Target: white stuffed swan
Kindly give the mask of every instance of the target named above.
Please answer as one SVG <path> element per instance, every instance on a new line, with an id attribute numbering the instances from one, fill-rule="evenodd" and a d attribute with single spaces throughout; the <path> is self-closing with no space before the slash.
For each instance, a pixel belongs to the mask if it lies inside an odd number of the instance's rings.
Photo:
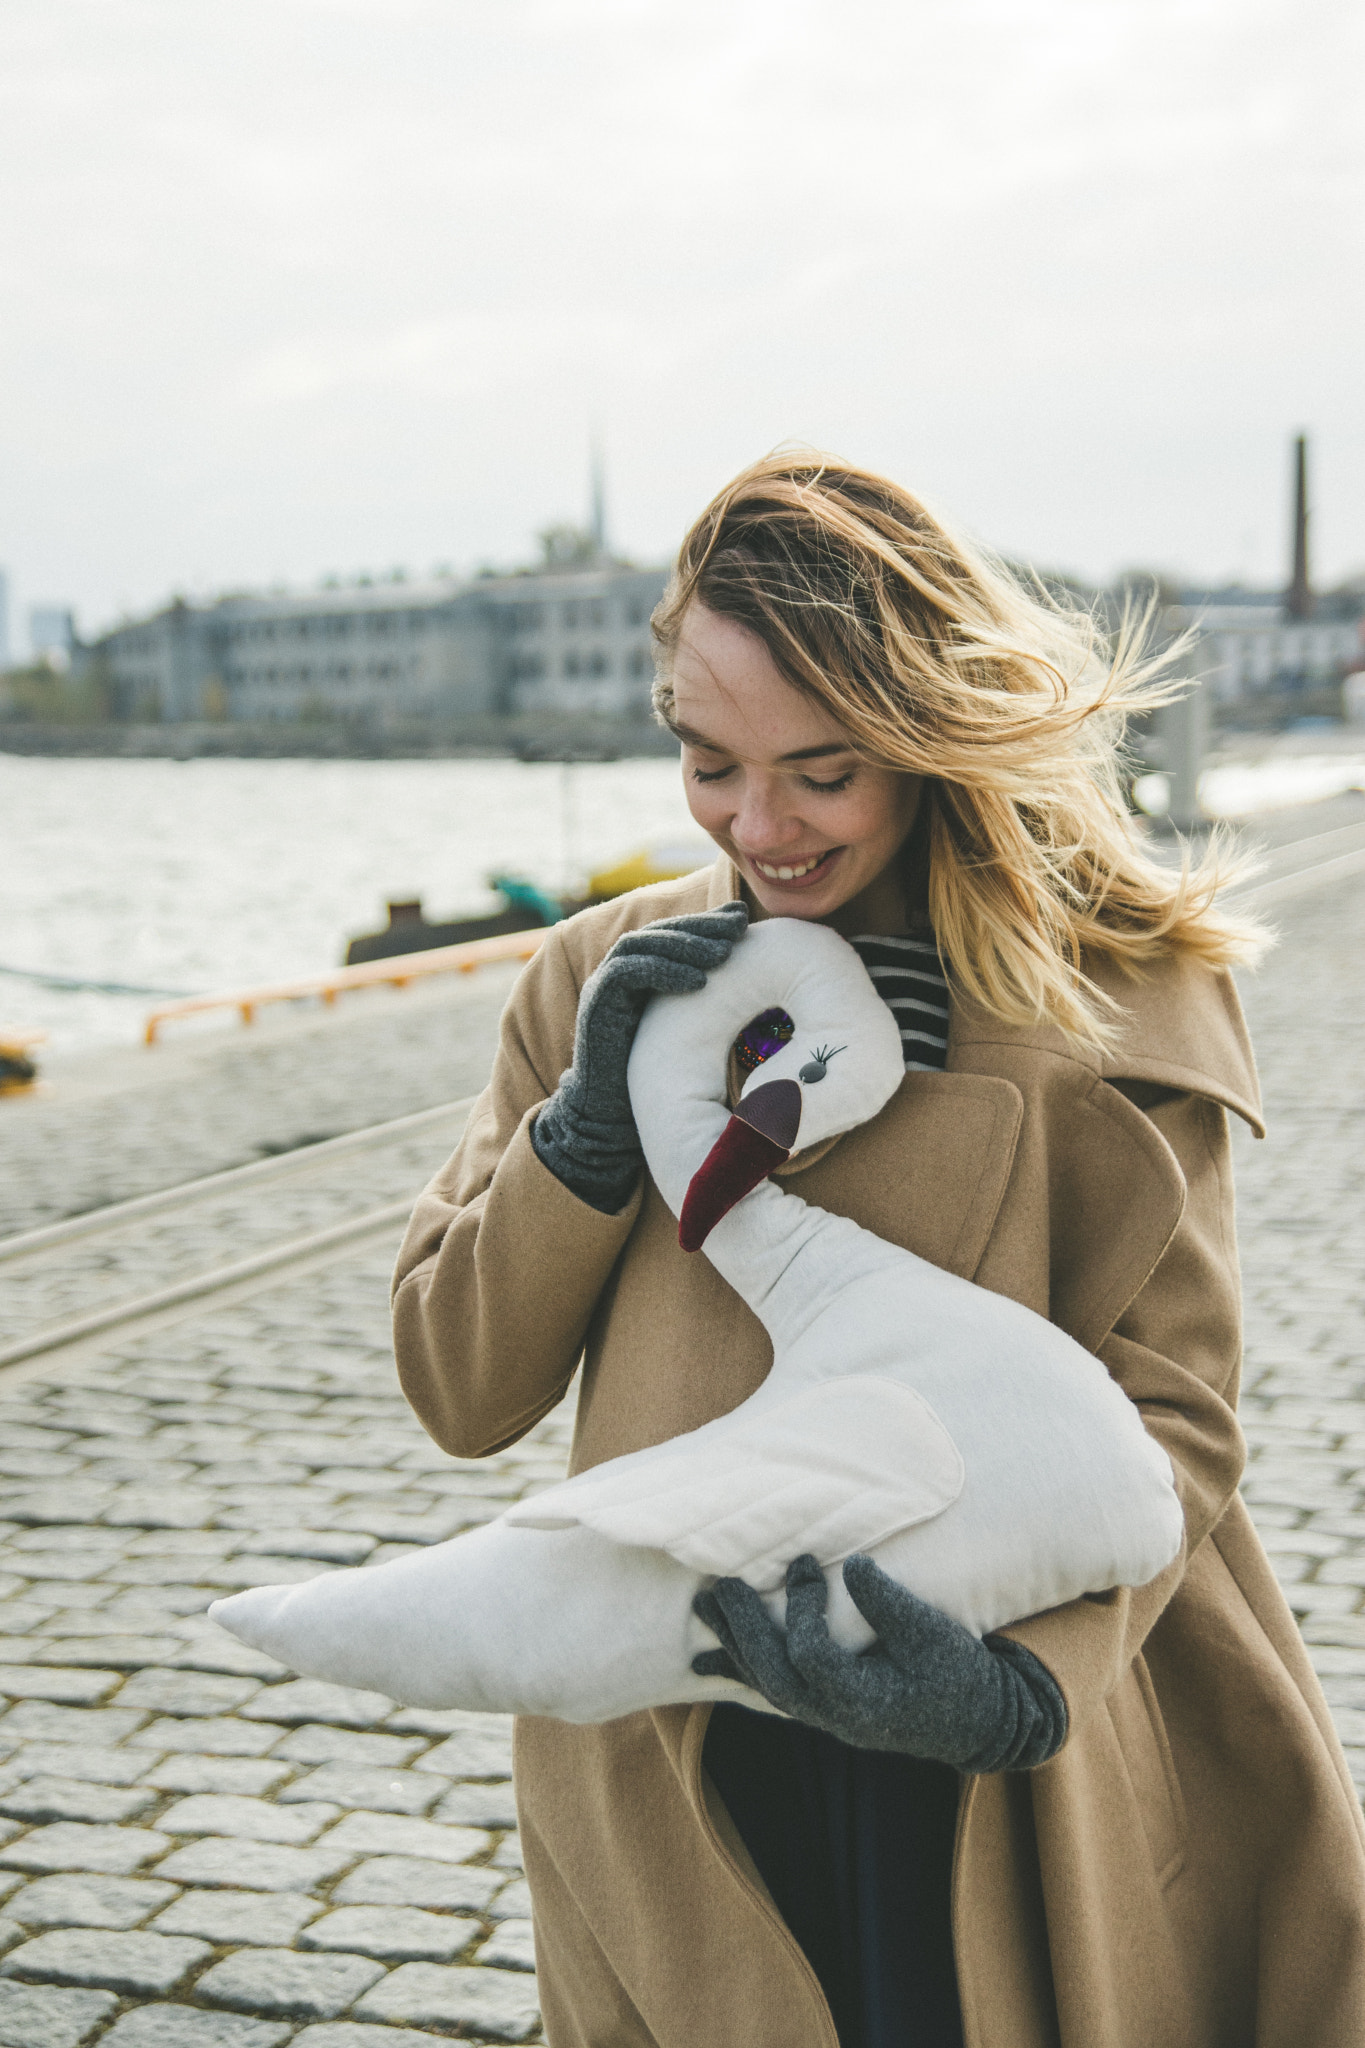
<path id="1" fill-rule="evenodd" d="M 764 1704 L 736 1681 L 693 1674 L 690 1659 L 715 1639 L 691 1611 L 694 1593 L 721 1574 L 747 1578 L 781 1618 L 784 1566 L 808 1551 L 827 1569 L 830 1633 L 854 1650 L 872 1639 L 837 1570 L 851 1552 L 869 1551 L 885 1572 L 978 1634 L 1090 1592 L 1149 1582 L 1177 1555 L 1184 1525 L 1168 1458 L 1098 1360 L 1041 1317 L 808 1204 L 765 1177 L 784 1157 L 867 1122 L 890 1099 L 904 1076 L 899 1031 L 853 949 L 827 928 L 787 919 L 755 925 L 699 993 L 652 999 L 630 1055 L 630 1092 L 647 1164 L 689 1247 L 698 1245 L 759 1318 L 772 1340 L 775 1362 L 762 1386 L 735 1410 L 683 1436 L 591 1469 L 453 1540 L 387 1564 L 234 1595 L 209 1610 L 232 1633 L 306 1674 L 377 1689 L 411 1704 L 542 1714 L 585 1723 L 667 1703 L 726 1698 Z M 774 1006 L 794 1020 L 794 1037 L 747 1079 L 736 1115 L 726 1107 L 728 1050 L 747 1023 Z"/>

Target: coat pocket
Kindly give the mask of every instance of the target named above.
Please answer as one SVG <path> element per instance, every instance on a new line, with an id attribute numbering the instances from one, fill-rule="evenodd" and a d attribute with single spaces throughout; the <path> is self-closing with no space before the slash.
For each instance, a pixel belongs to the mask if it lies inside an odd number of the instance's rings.
<path id="1" fill-rule="evenodd" d="M 1145 1660 L 1140 1654 L 1107 1704 L 1147 1840 L 1159 1886 L 1166 1886 L 1178 1875 L 1184 1863 L 1187 1837 L 1186 1811 L 1164 1722 Z"/>

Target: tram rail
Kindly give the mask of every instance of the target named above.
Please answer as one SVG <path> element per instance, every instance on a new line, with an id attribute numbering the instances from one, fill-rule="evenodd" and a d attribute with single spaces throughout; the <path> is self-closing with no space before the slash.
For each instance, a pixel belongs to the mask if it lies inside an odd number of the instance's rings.
<path id="1" fill-rule="evenodd" d="M 469 1097 L 114 1204 L 0 1240 L 0 1282 L 68 1244 L 97 1250 L 145 1222 L 173 1211 L 177 1216 L 245 1191 L 253 1195 L 307 1171 L 318 1173 L 358 1152 L 399 1144 L 444 1126 L 453 1145 L 476 1098 Z M 84 1312 L 43 1323 L 0 1345 L 0 1370 L 159 1317 L 170 1311 L 268 1280 L 294 1267 L 319 1264 L 392 1230 L 407 1218 L 416 1195 L 416 1188 L 402 1199 L 366 1208 L 320 1230 L 285 1234 L 245 1257 L 200 1268 L 160 1286 L 98 1302 Z"/>

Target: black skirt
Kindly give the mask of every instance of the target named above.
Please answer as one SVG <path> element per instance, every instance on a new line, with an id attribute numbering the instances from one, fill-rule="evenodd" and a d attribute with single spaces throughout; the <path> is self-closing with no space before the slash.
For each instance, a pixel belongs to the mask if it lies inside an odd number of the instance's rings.
<path id="1" fill-rule="evenodd" d="M 959 1788 L 958 1774 L 946 1766 L 852 1748 L 799 1724 L 725 1703 L 712 1710 L 703 1762 L 787 1925 L 815 1971 L 832 2011 L 841 2048 L 962 2048 L 962 2029 L 952 1946 L 950 1888 Z"/>

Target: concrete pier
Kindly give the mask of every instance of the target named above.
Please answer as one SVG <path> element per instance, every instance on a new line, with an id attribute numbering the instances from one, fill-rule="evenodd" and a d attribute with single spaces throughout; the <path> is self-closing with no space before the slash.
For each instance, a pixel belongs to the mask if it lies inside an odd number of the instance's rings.
<path id="1" fill-rule="evenodd" d="M 385 1289 L 399 1230 L 394 1224 L 333 1253 L 0 1372 L 0 2042 L 15 2048 L 402 2048 L 449 2039 L 539 2040 L 527 1896 L 515 1833 L 508 1726 L 498 1717 L 406 1711 L 381 1696 L 301 1680 L 214 1630 L 203 1611 L 222 1590 L 383 1559 L 468 1527 L 561 1473 L 570 1422 L 559 1412 L 513 1449 L 477 1465 L 449 1459 L 429 1443 L 396 1391 Z M 1250 1450 L 1245 1489 L 1365 1787 L 1365 948 L 1365 874 L 1345 874 L 1276 907 L 1284 943 L 1244 989 L 1264 1076 L 1270 1139 L 1236 1138 L 1247 1321 L 1243 1414 Z M 4 1230 L 14 1232 L 469 1094 L 482 1082 L 509 976 L 437 991 L 358 999 L 355 1009 L 54 1069 L 51 1095 L 0 1106 Z M 133 1296 L 261 1241 L 302 1236 L 413 1192 L 450 1144 L 455 1115 L 371 1148 L 320 1156 L 300 1172 L 224 1184 L 207 1200 L 0 1268 L 23 1283 L 0 1338 L 79 1313 L 111 1288 Z"/>

